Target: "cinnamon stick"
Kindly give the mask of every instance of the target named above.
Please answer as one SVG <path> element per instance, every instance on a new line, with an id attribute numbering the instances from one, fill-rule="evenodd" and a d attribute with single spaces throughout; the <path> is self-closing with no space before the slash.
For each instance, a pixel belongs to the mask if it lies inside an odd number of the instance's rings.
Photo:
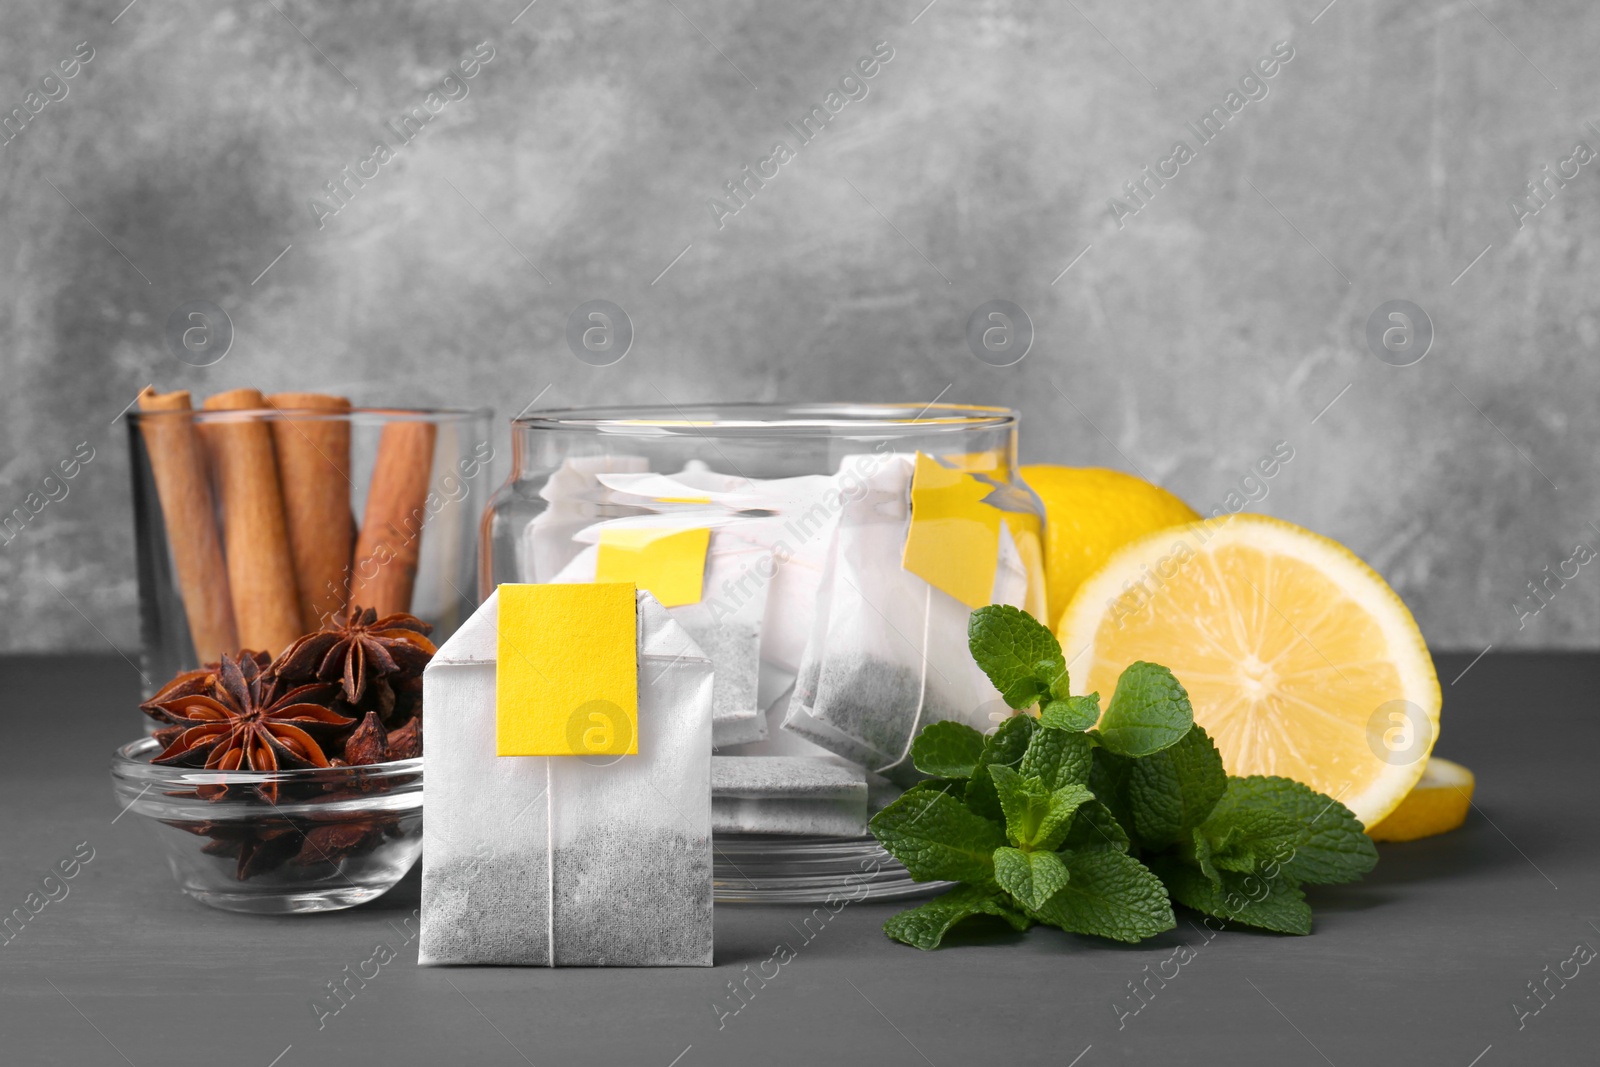
<path id="1" fill-rule="evenodd" d="M 378 616 L 409 611 L 417 570 L 436 436 L 435 424 L 418 421 L 393 421 L 383 427 L 353 564 L 352 605 L 375 609 Z"/>
<path id="2" fill-rule="evenodd" d="M 347 574 L 353 546 L 350 500 L 351 431 L 349 422 L 342 417 L 314 417 L 272 419 L 273 438 L 281 483 L 300 612 L 308 630 L 319 628 L 328 617 L 341 613 L 349 587 Z M 349 413 L 351 405 L 346 398 L 312 393 L 280 393 L 266 397 L 267 405 L 280 410 L 312 410 L 337 416 Z"/>
<path id="3" fill-rule="evenodd" d="M 258 418 L 209 422 L 203 435 L 211 453 L 220 489 L 229 582 L 241 647 L 276 654 L 308 630 L 301 615 L 272 433 L 263 420 Z M 264 398 L 256 389 L 237 389 L 208 398 L 203 406 L 207 412 L 265 408 Z"/>
<path id="4" fill-rule="evenodd" d="M 158 496 L 192 643 L 199 662 L 216 662 L 223 653 L 234 654 L 240 649 L 230 596 L 228 576 L 216 519 L 204 448 L 191 415 L 192 407 L 188 390 L 159 395 L 148 385 L 139 395 L 140 424 Z"/>

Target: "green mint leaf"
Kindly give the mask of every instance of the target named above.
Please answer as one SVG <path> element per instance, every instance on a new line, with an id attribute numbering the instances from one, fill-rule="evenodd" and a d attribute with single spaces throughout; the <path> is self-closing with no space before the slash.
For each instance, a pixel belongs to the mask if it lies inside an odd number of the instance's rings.
<path id="1" fill-rule="evenodd" d="M 1027 929 L 1033 921 L 1012 907 L 994 884 L 981 885 L 964 885 L 951 890 L 917 907 L 898 913 L 886 922 L 883 929 L 889 937 L 923 950 L 930 950 L 938 947 L 944 935 L 957 923 L 972 916 L 989 915 L 1003 919 L 1019 932 Z"/>
<path id="2" fill-rule="evenodd" d="M 1013 844 L 1031 844 L 1039 832 L 1039 828 L 1049 810 L 1050 792 L 1038 779 L 1025 777 L 1015 769 L 1004 765 L 996 765 L 986 768 L 996 790 L 1002 811 L 1007 836 Z"/>
<path id="3" fill-rule="evenodd" d="M 1207 819 L 1198 829 L 1208 840 L 1211 861 L 1217 869 L 1248 873 L 1273 865 L 1280 867 L 1293 859 L 1304 836 L 1299 822 L 1291 816 L 1269 808 L 1236 807 Z"/>
<path id="4" fill-rule="evenodd" d="M 1131 757 L 1145 757 L 1177 743 L 1193 724 L 1192 708 L 1187 693 L 1170 670 L 1160 665 L 1139 661 L 1128 666 L 1120 676 L 1116 689 L 1099 723 L 1099 739 L 1105 747 L 1118 754 Z"/>
<path id="5" fill-rule="evenodd" d="M 997 794 L 987 769 L 992 765 L 1019 768 L 1037 726 L 1037 720 L 1027 715 L 1015 715 L 1005 720 L 987 740 L 964 797 L 968 806 L 974 813 L 999 823 L 1004 817 Z"/>
<path id="6" fill-rule="evenodd" d="M 1217 885 L 1195 868 L 1164 857 L 1156 863 L 1156 869 L 1174 900 L 1181 904 L 1221 919 L 1282 933 L 1305 935 L 1312 931 L 1312 914 L 1299 887 L 1287 877 L 1267 878 L 1259 875 L 1222 871 Z"/>
<path id="7" fill-rule="evenodd" d="M 1074 814 L 1066 836 L 1059 848 L 1076 852 L 1102 850 L 1128 852 L 1131 842 L 1126 832 L 1107 807 L 1098 800 L 1090 800 L 1081 805 Z"/>
<path id="8" fill-rule="evenodd" d="M 935 791 L 948 794 L 959 800 L 964 799 L 967 782 L 961 779 L 927 778 L 915 782 L 903 792 L 908 793 L 922 791 Z"/>
<path id="9" fill-rule="evenodd" d="M 911 749 L 912 762 L 918 771 L 938 777 L 954 779 L 970 778 L 984 749 L 985 737 L 981 732 L 966 724 L 952 721 L 941 721 L 926 725 L 914 740 Z"/>
<path id="10" fill-rule="evenodd" d="M 882 846 L 905 866 L 915 881 L 946 880 L 981 884 L 993 878 L 992 852 L 1007 842 L 999 825 L 972 813 L 959 799 L 935 790 L 919 790 L 903 794 L 871 819 L 869 827 Z"/>
<path id="11" fill-rule="evenodd" d="M 988 769 L 996 788 L 1005 819 L 1007 836 L 1014 845 L 1029 849 L 1054 850 L 1068 833 L 1070 819 L 1079 806 L 1094 797 L 1085 786 L 1070 784 L 1053 791 L 1037 778 L 1027 777 L 1008 767 L 996 765 Z"/>
<path id="12" fill-rule="evenodd" d="M 1038 829 L 1036 836 L 1030 845 L 1037 850 L 1057 850 L 1069 833 L 1074 816 L 1080 807 L 1094 799 L 1092 792 L 1084 786 L 1069 784 L 1054 790 L 1050 795 L 1048 810 Z"/>
<path id="13" fill-rule="evenodd" d="M 1219 819 L 1240 808 L 1267 808 L 1292 817 L 1299 822 L 1302 834 L 1289 860 L 1279 860 L 1285 874 L 1295 881 L 1316 884 L 1333 884 L 1356 881 L 1377 863 L 1377 849 L 1353 813 L 1335 800 L 1291 779 L 1265 776 L 1229 777 L 1227 790 L 1211 816 Z"/>
<path id="14" fill-rule="evenodd" d="M 1024 776 L 1039 778 L 1049 790 L 1054 790 L 1068 784 L 1087 785 L 1092 764 L 1092 742 L 1085 734 L 1047 728 L 1035 730 L 1018 769 Z"/>
<path id="15" fill-rule="evenodd" d="M 1053 697 L 1042 706 L 1040 718 L 1041 725 L 1063 731 L 1081 732 L 1093 728 L 1100 716 L 1098 693 L 1085 696 L 1071 696 Z"/>
<path id="16" fill-rule="evenodd" d="M 969 620 L 969 646 L 974 659 L 1009 705 L 1018 709 L 1031 707 L 1056 684 L 1065 685 L 1066 664 L 1058 642 L 1049 629 L 1018 608 L 1004 605 L 991 605 L 974 610 Z"/>
<path id="17" fill-rule="evenodd" d="M 1093 751 L 1089 786 L 1096 798 L 1104 804 L 1124 831 L 1124 836 L 1130 837 L 1134 822 L 1128 798 L 1128 784 L 1134 761 L 1117 755 L 1102 747 L 1096 747 Z"/>
<path id="18" fill-rule="evenodd" d="M 1174 927 L 1175 921 L 1167 893 L 1160 880 L 1140 862 L 1121 852 L 1103 850 L 1063 854 L 1069 877 L 1068 883 L 1040 907 L 1029 911 L 1036 919 L 1067 931 L 1135 942 Z"/>
<path id="19" fill-rule="evenodd" d="M 1053 701 L 1071 699 L 1069 677 L 1068 673 L 1064 670 L 1056 680 L 1049 686 L 1048 697 Z"/>
<path id="20" fill-rule="evenodd" d="M 1142 842 L 1156 849 L 1187 839 L 1194 828 L 1202 824 L 1225 792 L 1228 780 L 1220 754 L 1203 728 L 1195 724 L 1177 743 L 1133 762 L 1127 783 L 1127 794 L 1135 830 Z"/>
<path id="21" fill-rule="evenodd" d="M 1194 863 L 1211 883 L 1217 886 L 1221 886 L 1221 875 L 1211 860 L 1212 852 L 1211 846 L 1205 835 L 1198 827 L 1191 832 Z"/>
<path id="22" fill-rule="evenodd" d="M 1049 851 L 1024 852 L 1014 848 L 1004 847 L 994 852 L 995 878 L 999 885 L 1027 909 L 1036 910 L 1044 906 L 1047 901 L 1069 881 L 1069 872 L 1060 855 Z"/>

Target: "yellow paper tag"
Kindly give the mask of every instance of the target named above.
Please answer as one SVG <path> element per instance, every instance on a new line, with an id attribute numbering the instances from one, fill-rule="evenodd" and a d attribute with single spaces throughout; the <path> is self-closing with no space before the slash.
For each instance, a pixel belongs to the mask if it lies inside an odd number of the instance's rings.
<path id="1" fill-rule="evenodd" d="M 973 609 L 990 604 L 998 561 L 1000 510 L 982 502 L 993 488 L 970 474 L 948 468 L 931 457 L 918 452 L 911 489 L 911 519 L 903 554 L 903 567 Z"/>
<path id="2" fill-rule="evenodd" d="M 689 529 L 602 529 L 598 545 L 595 581 L 632 583 L 651 593 L 663 606 L 670 607 L 696 603 L 701 600 L 705 565 L 710 535 L 709 528 Z"/>
<path id="3" fill-rule="evenodd" d="M 499 587 L 496 683 L 496 752 L 502 756 L 606 755 L 636 754 L 638 705 L 636 594 L 632 584 L 504 584 Z"/>

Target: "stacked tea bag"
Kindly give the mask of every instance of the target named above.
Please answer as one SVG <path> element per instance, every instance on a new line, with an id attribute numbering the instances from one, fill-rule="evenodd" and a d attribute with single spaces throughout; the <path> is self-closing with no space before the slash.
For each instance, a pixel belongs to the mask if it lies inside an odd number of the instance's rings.
<path id="1" fill-rule="evenodd" d="M 541 491 L 552 507 L 529 527 L 524 541 L 529 581 L 596 581 L 603 544 L 628 532 L 709 530 L 698 599 L 667 608 L 714 664 L 714 740 L 719 755 L 785 762 L 740 764 L 739 779 L 725 778 L 718 790 L 718 832 L 807 832 L 807 809 L 794 806 L 842 789 L 841 770 L 864 785 L 868 801 L 858 810 L 852 783 L 847 831 L 841 793 L 831 816 L 838 832 L 864 832 L 864 819 L 918 777 L 908 759 L 911 740 L 923 724 L 949 718 L 988 731 L 998 696 L 967 650 L 967 619 L 972 606 L 902 565 L 912 518 L 911 496 L 919 458 L 915 454 L 878 452 L 845 456 L 835 474 L 756 480 L 714 472 L 697 463 L 675 473 L 646 471 L 633 456 L 568 460 Z M 1022 606 L 1030 591 L 1029 572 L 1009 521 L 999 525 L 990 602 Z M 568 540 L 560 552 L 544 543 L 554 535 Z"/>
<path id="2" fill-rule="evenodd" d="M 720 833 L 732 832 L 853 836 L 865 833 L 869 792 L 863 770 L 845 761 L 803 757 L 714 755 L 711 766 L 713 830 Z"/>

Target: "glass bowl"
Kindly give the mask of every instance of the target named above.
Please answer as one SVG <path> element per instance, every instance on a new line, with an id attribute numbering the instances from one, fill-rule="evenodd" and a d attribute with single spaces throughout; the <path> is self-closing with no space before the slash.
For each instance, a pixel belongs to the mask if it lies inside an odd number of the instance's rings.
<path id="1" fill-rule="evenodd" d="M 420 856 L 422 844 L 423 782 L 422 757 L 370 765 L 268 772 L 220 771 L 150 764 L 161 746 L 148 737 L 117 748 L 112 763 L 113 788 L 124 811 L 140 815 L 184 893 L 222 910 L 261 914 L 283 914 L 339 910 L 378 898 L 401 880 Z"/>

